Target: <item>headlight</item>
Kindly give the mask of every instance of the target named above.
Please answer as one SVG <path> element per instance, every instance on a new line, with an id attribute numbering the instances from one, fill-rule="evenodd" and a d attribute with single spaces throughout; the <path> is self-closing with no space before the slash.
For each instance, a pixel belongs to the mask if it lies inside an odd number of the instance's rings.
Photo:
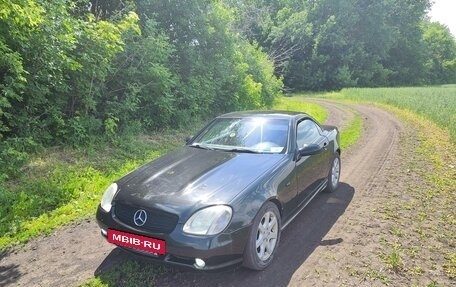
<path id="1" fill-rule="evenodd" d="M 103 195 L 101 202 L 101 207 L 107 212 L 109 212 L 111 209 L 112 205 L 112 201 L 118 189 L 118 185 L 115 183 L 113 183 L 107 188 Z"/>
<path id="2" fill-rule="evenodd" d="M 183 230 L 186 233 L 198 235 L 213 235 L 217 234 L 221 232 L 226 228 L 230 221 L 232 216 L 232 211 L 231 207 L 223 205 L 214 206 L 208 207 L 198 211 L 191 216 L 184 225 Z"/>

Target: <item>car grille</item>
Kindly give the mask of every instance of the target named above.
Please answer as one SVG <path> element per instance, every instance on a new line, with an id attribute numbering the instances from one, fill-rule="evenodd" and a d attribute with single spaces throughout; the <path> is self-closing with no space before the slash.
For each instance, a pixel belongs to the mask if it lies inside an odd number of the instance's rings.
<path id="1" fill-rule="evenodd" d="M 125 224 L 141 230 L 157 233 L 170 233 L 175 227 L 178 221 L 178 217 L 177 215 L 160 210 L 154 209 L 148 209 L 137 207 L 132 206 L 120 203 L 116 203 L 113 207 L 115 216 L 119 220 Z M 138 227 L 134 222 L 134 216 L 135 212 L 140 209 L 144 209 L 147 213 L 147 219 L 146 223 L 142 226 Z"/>

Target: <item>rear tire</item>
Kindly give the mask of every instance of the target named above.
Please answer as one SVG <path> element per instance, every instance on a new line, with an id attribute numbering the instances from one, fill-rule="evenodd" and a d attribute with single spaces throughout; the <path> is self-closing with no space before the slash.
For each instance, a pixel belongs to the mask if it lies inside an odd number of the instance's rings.
<path id="1" fill-rule="evenodd" d="M 270 265 L 272 261 L 280 240 L 281 219 L 279 211 L 276 205 L 271 202 L 266 202 L 257 214 L 252 225 L 246 247 L 244 253 L 244 258 L 243 265 L 249 269 L 258 270 L 263 270 Z"/>
<path id="2" fill-rule="evenodd" d="M 340 157 L 339 153 L 336 152 L 336 154 L 333 159 L 332 162 L 330 170 L 328 175 L 328 179 L 327 186 L 325 190 L 327 192 L 333 192 L 338 188 L 340 179 L 341 164 Z"/>

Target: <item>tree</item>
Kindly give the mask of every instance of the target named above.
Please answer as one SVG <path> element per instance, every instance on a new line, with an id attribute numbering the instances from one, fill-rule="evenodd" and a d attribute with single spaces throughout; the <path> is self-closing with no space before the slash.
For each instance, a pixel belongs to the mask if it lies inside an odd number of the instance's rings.
<path id="1" fill-rule="evenodd" d="M 421 23 L 431 5 L 429 0 L 419 0 L 415 1 L 403 0 L 399 1 L 387 1 L 387 9 L 389 17 L 386 19 L 388 24 L 392 27 L 394 43 L 388 52 L 387 56 L 381 60 L 381 64 L 390 71 L 386 84 L 395 86 L 400 85 L 415 85 L 425 83 L 424 50 L 424 46 L 422 42 L 422 36 Z"/>
<path id="2" fill-rule="evenodd" d="M 96 104 L 100 97 L 104 80 L 111 67 L 111 59 L 122 50 L 121 34 L 124 28 L 130 30 L 131 26 L 125 24 L 130 18 L 125 18 L 118 23 L 112 23 L 105 21 L 97 21 L 87 12 L 86 17 L 72 18 L 73 6 L 69 1 L 63 0 L 45 2 L 23 1 L 7 1 L 0 13 L 0 49 L 3 50 L 0 70 L 4 71 L 1 76 L 0 81 L 2 88 L 2 121 L 0 133 L 7 137 L 32 137 L 37 141 L 49 144 L 72 138 L 77 143 L 88 138 L 89 130 L 96 131 L 101 119 L 96 119 L 95 110 Z"/>
<path id="3" fill-rule="evenodd" d="M 194 117 L 198 115 L 216 113 L 238 109 L 253 108 L 272 104 L 271 98 L 275 97 L 280 91 L 281 86 L 276 79 L 265 77 L 264 73 L 270 72 L 267 67 L 263 65 L 264 58 L 260 56 L 252 58 L 252 54 L 246 55 L 247 51 L 258 55 L 262 53 L 256 45 L 253 49 L 259 51 L 252 52 L 251 45 L 233 30 L 235 17 L 232 10 L 221 2 L 204 0 L 182 1 L 173 0 L 167 1 L 147 1 L 137 0 L 137 5 L 143 23 L 152 18 L 157 21 L 157 26 L 169 39 L 175 50 L 170 59 L 172 71 L 179 83 L 173 91 L 172 102 L 175 113 L 184 118 Z M 265 83 L 264 78 L 272 81 Z M 253 61 L 247 64 L 248 58 Z"/>
<path id="4" fill-rule="evenodd" d="M 456 40 L 447 27 L 437 22 L 431 22 L 427 20 L 423 22 L 423 40 L 425 44 L 426 55 L 424 66 L 425 64 L 427 74 L 426 79 L 428 84 L 439 84 L 456 83 Z"/>
<path id="5" fill-rule="evenodd" d="M 420 24 L 430 6 L 430 0 L 407 1 L 377 0 L 331 0 L 309 1 L 281 0 L 250 0 L 246 1 L 226 0 L 237 11 L 238 17 L 236 27 L 247 36 L 250 41 L 259 43 L 275 62 L 276 73 L 283 76 L 285 85 L 292 90 L 330 90 L 350 86 L 406 85 L 423 83 L 426 76 L 425 57 L 425 47 L 422 40 L 422 32 Z"/>
<path id="6" fill-rule="evenodd" d="M 19 102 L 23 100 L 23 90 L 27 83 L 26 77 L 27 73 L 23 63 L 23 55 L 18 51 L 29 44 L 28 38 L 37 30 L 39 25 L 43 22 L 43 9 L 33 1 L 27 0 L 18 1 L 4 0 L 0 8 L 0 92 L 0 140 L 13 129 L 12 123 L 14 113 L 12 106 L 14 102 Z"/>

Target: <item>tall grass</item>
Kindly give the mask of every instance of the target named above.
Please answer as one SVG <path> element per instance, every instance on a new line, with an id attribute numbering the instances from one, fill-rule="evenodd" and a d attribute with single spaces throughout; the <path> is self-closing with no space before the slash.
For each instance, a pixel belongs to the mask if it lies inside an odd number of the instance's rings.
<path id="1" fill-rule="evenodd" d="M 93 217 L 104 190 L 111 182 L 148 161 L 153 159 L 184 143 L 185 132 L 192 132 L 196 129 L 191 127 L 188 131 L 178 130 L 173 131 L 169 130 L 158 134 L 146 136 L 128 136 L 117 140 L 115 144 L 105 143 L 100 142 L 99 145 L 88 150 L 65 148 L 50 148 L 32 156 L 31 162 L 21 168 L 23 174 L 16 179 L 9 181 L 4 185 L 0 185 L 0 250 L 18 243 L 23 243 L 38 235 L 49 232 L 57 227 L 84 217 Z"/>
<path id="2" fill-rule="evenodd" d="M 446 128 L 450 133 L 452 141 L 456 143 L 456 85 L 449 85 L 438 87 L 416 87 L 394 88 L 355 88 L 343 89 L 339 94 L 333 93 L 327 96 L 334 98 L 341 98 L 359 101 L 366 101 L 382 103 L 390 105 L 415 112 L 431 120 L 440 126 Z"/>

